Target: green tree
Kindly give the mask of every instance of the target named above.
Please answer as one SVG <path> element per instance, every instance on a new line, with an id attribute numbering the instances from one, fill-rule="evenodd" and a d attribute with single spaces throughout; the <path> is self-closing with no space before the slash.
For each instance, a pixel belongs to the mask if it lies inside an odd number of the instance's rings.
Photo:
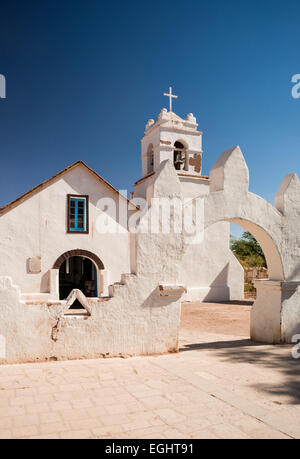
<path id="1" fill-rule="evenodd" d="M 260 268 L 267 267 L 266 260 L 263 252 L 259 244 L 250 232 L 244 232 L 241 238 L 237 239 L 232 236 L 230 238 L 230 247 L 232 251 L 244 268 L 254 268 L 252 267 Z"/>

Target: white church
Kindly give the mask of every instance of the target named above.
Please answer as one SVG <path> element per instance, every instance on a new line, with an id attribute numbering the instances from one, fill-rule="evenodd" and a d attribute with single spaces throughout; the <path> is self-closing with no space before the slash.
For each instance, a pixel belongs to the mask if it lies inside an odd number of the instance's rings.
<path id="1" fill-rule="evenodd" d="M 142 175 L 135 183 L 129 199 L 81 161 L 76 162 L 46 181 L 0 209 L 1 254 L 0 275 L 0 337 L 2 344 L 0 351 L 0 363 L 158 354 L 178 351 L 182 301 L 217 301 L 243 298 L 243 270 L 229 248 L 229 222 L 236 223 L 252 233 L 264 250 L 270 278 L 256 281 L 257 297 L 251 312 L 250 335 L 252 340 L 272 344 L 293 342 L 293 336 L 300 331 L 300 272 L 299 217 L 300 183 L 296 173 L 286 174 L 280 186 L 273 205 L 249 191 L 249 170 L 239 146 L 226 150 L 215 162 L 208 177 L 202 175 L 202 134 L 193 115 L 189 114 L 184 119 L 174 113 L 172 107 L 173 93 L 169 88 L 170 108 L 161 110 L 157 120 L 150 119 L 147 123 L 141 147 Z M 179 203 L 180 216 L 187 216 L 188 203 L 200 203 L 203 211 L 201 238 L 190 238 L 185 229 L 172 224 L 167 231 L 145 231 L 147 221 L 158 219 L 159 228 L 166 222 L 164 212 L 157 214 L 156 200 Z M 117 231 L 99 231 L 99 220 L 114 223 Z M 178 216 L 173 208 L 167 220 L 174 224 Z M 116 211 L 112 214 L 108 205 L 99 206 L 99 202 L 112 203 Z M 147 203 L 147 213 L 142 212 L 140 202 Z M 136 222 L 133 232 L 132 219 Z"/>
<path id="2" fill-rule="evenodd" d="M 97 231 L 96 221 L 99 213 L 97 202 L 104 197 L 114 199 L 117 210 L 120 205 L 129 205 L 129 216 L 136 209 L 111 185 L 82 161 L 78 161 L 28 192 L 0 209 L 1 255 L 0 276 L 10 276 L 14 285 L 19 286 L 22 301 L 47 302 L 65 300 L 73 289 L 79 289 L 86 297 L 93 298 L 109 297 L 114 284 L 121 283 L 122 274 L 136 274 L 134 255 L 134 238 L 127 228 L 122 232 L 106 234 Z M 210 191 L 210 178 L 202 175 L 202 134 L 193 115 L 189 113 L 184 120 L 172 111 L 172 93 L 170 87 L 170 110 L 162 109 L 156 121 L 149 119 L 141 145 L 142 176 L 135 183 L 131 198 L 143 198 L 151 201 L 153 185 L 162 163 L 170 159 L 180 183 L 181 196 L 186 200 L 208 195 Z M 180 264 L 180 283 L 185 286 L 184 301 L 211 301 L 237 299 L 243 298 L 243 270 L 229 248 L 229 222 L 219 222 L 205 230 L 203 243 L 187 245 Z"/>

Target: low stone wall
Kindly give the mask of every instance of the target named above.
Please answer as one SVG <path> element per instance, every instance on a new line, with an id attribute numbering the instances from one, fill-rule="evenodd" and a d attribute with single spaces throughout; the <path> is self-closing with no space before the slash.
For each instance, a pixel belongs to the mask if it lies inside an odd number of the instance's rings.
<path id="1" fill-rule="evenodd" d="M 10 278 L 0 278 L 0 334 L 2 339 L 0 344 L 5 342 L 5 351 L 0 352 L 0 363 L 13 363 L 52 360 L 91 358 L 138 355 L 156 354 L 177 351 L 180 316 L 181 297 L 183 290 L 179 287 L 173 292 L 169 290 L 162 292 L 158 287 L 152 290 L 150 285 L 144 285 L 145 296 L 144 301 L 140 302 L 140 293 L 137 276 L 133 276 L 128 285 L 121 285 L 113 298 L 99 299 L 86 298 L 80 291 L 73 291 L 71 295 L 73 301 L 77 298 L 83 305 L 85 309 L 73 311 L 69 309 L 72 303 L 69 296 L 68 301 L 48 302 L 42 304 L 38 302 L 21 302 L 19 289 L 13 285 Z"/>

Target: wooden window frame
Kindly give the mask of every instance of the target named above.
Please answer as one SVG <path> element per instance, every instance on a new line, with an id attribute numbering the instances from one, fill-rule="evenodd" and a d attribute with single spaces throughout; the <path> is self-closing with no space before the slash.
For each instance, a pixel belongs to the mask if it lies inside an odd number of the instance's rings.
<path id="1" fill-rule="evenodd" d="M 67 197 L 67 233 L 70 234 L 89 234 L 89 196 L 87 195 L 82 195 L 68 194 Z M 70 227 L 70 211 L 71 199 L 84 199 L 85 201 L 85 229 L 81 231 L 82 230 L 71 230 Z"/>

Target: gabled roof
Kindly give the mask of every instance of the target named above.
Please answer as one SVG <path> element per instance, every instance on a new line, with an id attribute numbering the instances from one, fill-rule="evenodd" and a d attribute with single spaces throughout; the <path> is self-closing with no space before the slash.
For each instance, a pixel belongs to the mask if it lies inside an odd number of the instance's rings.
<path id="1" fill-rule="evenodd" d="M 92 174 L 102 183 L 104 184 L 114 192 L 126 199 L 123 195 L 122 196 L 116 188 L 115 188 L 92 169 L 83 162 L 80 160 L 67 167 L 47 180 L 38 185 L 27 192 L 15 200 L 7 204 L 0 208 L 0 215 L 4 214 L 7 211 L 24 201 L 32 195 L 41 190 L 45 188 L 52 182 L 63 175 L 76 167 L 80 165 L 84 167 Z M 130 202 L 127 198 L 128 203 Z M 135 207 L 132 203 L 133 207 Z"/>

